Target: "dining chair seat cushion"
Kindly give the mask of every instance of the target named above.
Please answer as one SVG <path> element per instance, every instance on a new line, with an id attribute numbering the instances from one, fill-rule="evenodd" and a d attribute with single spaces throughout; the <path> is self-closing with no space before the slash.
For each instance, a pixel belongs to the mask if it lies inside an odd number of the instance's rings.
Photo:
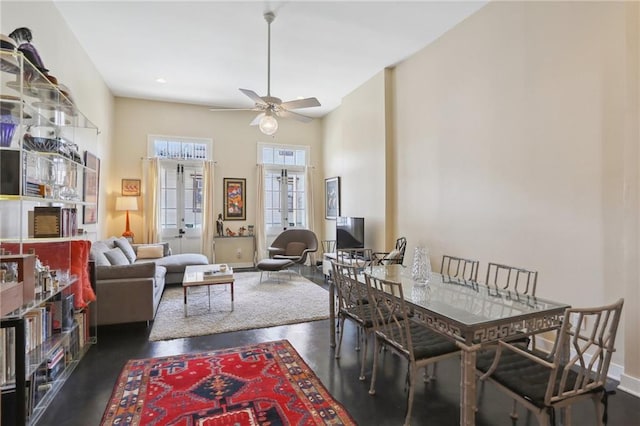
<path id="1" fill-rule="evenodd" d="M 540 408 L 546 407 L 544 402 L 551 371 L 549 368 L 512 351 L 504 350 L 501 355 L 498 366 L 492 374 L 491 379 L 501 384 L 513 392 L 522 396 L 533 404 Z M 496 350 L 492 349 L 480 352 L 476 362 L 476 368 L 484 373 L 489 369 L 495 356 Z M 575 371 L 569 370 L 565 385 L 564 392 L 573 389 L 578 375 Z M 558 369 L 554 394 L 558 394 L 563 368 Z M 605 389 L 597 388 L 591 392 L 599 392 Z M 542 355 L 538 352 L 538 356 Z"/>
<path id="2" fill-rule="evenodd" d="M 411 337 L 414 350 L 414 356 L 416 360 L 430 358 L 439 356 L 458 351 L 460 351 L 456 344 L 449 339 L 436 332 L 431 330 L 424 325 L 418 323 L 409 319 Z M 393 336 L 388 336 L 387 342 L 393 346 L 406 353 L 406 349 L 398 346 L 397 342 L 402 341 L 399 330 L 393 327 Z"/>

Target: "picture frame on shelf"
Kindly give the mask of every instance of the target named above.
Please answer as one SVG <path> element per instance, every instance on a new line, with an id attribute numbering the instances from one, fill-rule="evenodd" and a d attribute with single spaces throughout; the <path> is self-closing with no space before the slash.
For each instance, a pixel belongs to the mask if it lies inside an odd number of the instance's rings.
<path id="1" fill-rule="evenodd" d="M 224 207 L 224 220 L 246 220 L 246 178 L 224 178 L 223 181 Z"/>
<path id="2" fill-rule="evenodd" d="M 340 177 L 333 177 L 325 179 L 325 218 L 331 220 L 335 220 L 340 214 Z"/>
<path id="3" fill-rule="evenodd" d="M 86 168 L 83 175 L 83 201 L 87 203 L 93 203 L 93 205 L 85 205 L 83 208 L 83 224 L 96 224 L 98 221 L 98 198 L 100 168 L 100 159 L 95 155 L 85 150 L 84 159 Z"/>
<path id="4" fill-rule="evenodd" d="M 141 179 L 122 179 L 121 188 L 121 196 L 140 196 L 141 190 L 140 191 L 141 185 Z"/>

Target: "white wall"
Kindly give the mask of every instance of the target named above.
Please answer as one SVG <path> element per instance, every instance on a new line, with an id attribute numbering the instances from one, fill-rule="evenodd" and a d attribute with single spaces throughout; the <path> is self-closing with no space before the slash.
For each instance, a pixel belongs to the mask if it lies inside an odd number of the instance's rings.
<path id="1" fill-rule="evenodd" d="M 110 163 L 112 129 L 113 125 L 113 97 L 99 73 L 71 31 L 53 3 L 49 1 L 32 2 L 28 1 L 3 1 L 0 5 L 0 31 L 6 36 L 18 27 L 28 27 L 32 30 L 34 44 L 50 74 L 56 77 L 59 82 L 69 87 L 76 104 L 83 114 L 99 128 L 100 132 L 97 138 L 89 138 L 77 141 L 81 153 L 87 150 L 96 155 L 106 164 Z M 79 225 L 91 231 L 97 231 L 96 237 L 100 239 L 105 228 L 106 209 L 104 193 L 99 193 L 99 227 Z M 109 179 L 106 171 L 102 170 L 101 179 Z"/>

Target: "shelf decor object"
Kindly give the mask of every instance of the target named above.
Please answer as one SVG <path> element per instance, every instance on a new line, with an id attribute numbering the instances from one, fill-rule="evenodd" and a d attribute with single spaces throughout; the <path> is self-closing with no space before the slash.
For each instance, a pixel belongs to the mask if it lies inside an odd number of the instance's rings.
<path id="1" fill-rule="evenodd" d="M 116 211 L 126 211 L 126 228 L 122 235 L 124 237 L 130 239 L 132 242 L 134 238 L 134 233 L 131 231 L 130 226 L 129 211 L 138 211 L 137 197 L 122 196 L 118 196 L 116 200 Z"/>

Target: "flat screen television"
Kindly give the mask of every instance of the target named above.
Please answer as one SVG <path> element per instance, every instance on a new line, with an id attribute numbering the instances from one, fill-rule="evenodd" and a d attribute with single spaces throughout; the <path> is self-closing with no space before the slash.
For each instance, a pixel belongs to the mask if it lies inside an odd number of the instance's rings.
<path id="1" fill-rule="evenodd" d="M 360 248 L 364 248 L 364 218 L 360 217 L 337 217 L 336 224 L 336 245 L 337 249 Z"/>

